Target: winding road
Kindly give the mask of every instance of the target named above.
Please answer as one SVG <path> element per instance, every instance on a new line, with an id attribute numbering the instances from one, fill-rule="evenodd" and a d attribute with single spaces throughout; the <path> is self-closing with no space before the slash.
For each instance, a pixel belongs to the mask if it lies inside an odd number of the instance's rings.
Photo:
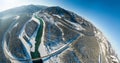
<path id="1" fill-rule="evenodd" d="M 39 20 L 40 24 L 37 34 L 36 39 L 34 39 L 38 42 L 35 44 L 35 52 L 31 53 L 30 50 L 30 46 L 27 41 L 26 43 L 25 41 L 22 34 L 24 31 L 23 32 L 24 28 L 22 31 L 20 35 L 19 36 L 20 39 L 26 48 L 27 52 L 25 53 L 28 53 L 28 57 L 25 59 L 20 59 L 13 56 L 9 50 L 7 45 L 6 38 L 7 33 L 10 33 L 8 32 L 14 28 L 17 20 L 16 18 L 16 21 L 15 21 L 11 24 L 9 28 L 6 32 L 4 36 L 3 40 L 2 44 L 3 42 L 3 46 L 2 46 L 4 50 L 4 52 L 6 56 L 11 62 L 15 60 L 22 61 L 30 60 L 31 62 L 31 60 L 34 61 L 42 59 L 45 60 L 47 58 L 49 58 L 55 55 L 58 55 L 59 54 L 68 48 L 70 47 L 68 46 L 70 46 L 73 41 L 74 43 L 74 40 L 71 41 L 66 44 L 60 48 L 56 50 L 55 50 L 52 52 L 44 56 L 40 57 L 40 52 L 39 54 L 38 48 L 41 42 L 41 38 L 43 37 L 43 33 L 44 31 L 42 30 L 45 30 L 45 26 L 44 28 L 45 24 L 44 20 L 41 20 L 43 19 L 36 15 L 39 13 L 35 13 L 31 19 L 34 18 L 38 20 Z M 28 23 L 27 21 L 25 24 L 24 27 L 26 24 L 27 23 Z M 32 57 L 34 59 L 31 59 L 31 55 Z"/>

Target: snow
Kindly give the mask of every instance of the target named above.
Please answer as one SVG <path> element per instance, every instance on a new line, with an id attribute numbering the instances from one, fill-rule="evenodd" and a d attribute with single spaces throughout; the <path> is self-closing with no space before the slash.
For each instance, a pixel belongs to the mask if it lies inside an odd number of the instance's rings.
<path id="1" fill-rule="evenodd" d="M 41 39 L 41 43 L 39 47 L 39 52 L 41 55 L 41 57 L 47 55 L 48 54 L 46 50 L 46 48 L 44 44 L 44 40 L 45 28 L 45 23 L 42 19 L 43 23 L 43 31 Z"/>
<path id="2" fill-rule="evenodd" d="M 62 17 L 56 14 L 52 14 L 52 15 L 57 17 L 60 18 Z"/>
<path id="3" fill-rule="evenodd" d="M 98 63 L 101 63 L 101 55 L 99 53 Z"/>
<path id="4" fill-rule="evenodd" d="M 51 23 L 52 24 L 54 24 L 54 20 L 52 16 L 47 13 L 43 13 L 46 15 L 44 15 L 45 21 L 47 21 Z"/>
<path id="5" fill-rule="evenodd" d="M 44 40 L 43 42 L 44 38 L 44 36 L 45 32 L 44 34 L 45 29 L 44 31 L 45 27 L 45 22 L 43 20 L 44 23 L 43 34 L 41 42 L 39 49 L 39 51 L 42 57 L 45 57 L 55 54 L 55 52 L 59 50 L 58 49 L 56 50 L 54 49 L 59 48 L 60 45 L 60 47 L 62 47 L 62 43 L 61 45 L 59 44 L 57 45 L 59 45 L 58 47 L 54 46 L 56 47 L 52 47 L 54 51 L 48 51 L 52 49 L 46 48 L 48 47 L 44 45 Z M 47 21 L 51 22 L 53 25 L 54 21 L 53 18 L 49 15 L 47 13 L 43 13 L 47 15 L 44 15 L 40 14 L 39 17 L 42 17 Z M 49 17 L 49 18 L 48 19 L 48 17 Z M 42 50 L 42 51 L 41 52 L 41 50 Z M 48 54 L 48 52 L 49 52 L 49 53 Z"/>
<path id="6" fill-rule="evenodd" d="M 106 51 L 108 48 L 108 46 L 107 39 L 103 36 L 101 32 L 97 31 L 95 33 L 95 37 L 98 39 L 96 40 L 100 42 L 98 42 L 99 44 L 100 51 L 99 58 L 99 63 L 101 63 L 102 59 L 101 56 L 104 56 L 106 61 L 107 61 L 106 52 Z M 107 47 L 107 48 L 106 48 L 106 47 Z"/>
<path id="7" fill-rule="evenodd" d="M 6 40 L 3 42 L 5 42 L 4 45 L 4 50 L 2 51 L 4 51 L 6 56 L 12 59 L 9 60 L 14 59 L 16 58 L 14 57 L 13 56 L 9 50 L 8 49 L 6 42 Z"/>
<path id="8" fill-rule="evenodd" d="M 70 21 L 65 19 L 65 21 L 66 21 L 73 25 L 76 30 L 80 30 L 81 32 L 81 30 L 85 30 L 80 24 L 76 23 Z"/>
<path id="9" fill-rule="evenodd" d="M 111 57 L 113 62 L 118 63 L 119 63 L 118 59 L 114 56 L 113 55 L 109 56 Z"/>
<path id="10" fill-rule="evenodd" d="M 47 55 L 46 56 L 42 56 L 42 59 L 45 60 L 47 58 L 55 56 L 59 54 L 63 51 L 67 49 L 69 46 L 68 47 L 69 43 L 65 45 L 58 49 L 54 51 L 53 51 Z"/>
<path id="11" fill-rule="evenodd" d="M 36 39 L 38 29 L 40 24 L 39 20 L 34 17 L 33 17 L 28 21 L 27 21 L 23 27 L 19 36 L 19 38 L 22 42 L 27 50 L 27 51 L 29 54 L 30 56 L 30 51 L 33 52 L 35 52 L 35 42 L 36 44 L 35 37 Z M 33 21 L 37 23 L 38 24 L 38 28 L 36 29 L 31 37 L 28 37 L 25 31 L 26 24 L 32 21 Z M 25 36 L 26 36 L 29 41 L 30 42 L 26 42 L 24 38 L 22 37 Z"/>
<path id="12" fill-rule="evenodd" d="M 31 49 L 30 50 L 31 52 L 35 52 L 35 42 L 36 44 L 35 38 L 31 38 L 30 41 L 30 42 L 32 45 Z"/>
<path id="13" fill-rule="evenodd" d="M 18 25 L 18 23 L 17 23 L 12 27 L 17 27 Z"/>
<path id="14" fill-rule="evenodd" d="M 102 63 L 102 51 L 101 44 L 99 44 L 99 50 L 100 48 L 99 53 L 98 63 Z"/>
<path id="15" fill-rule="evenodd" d="M 43 60 L 49 57 L 51 57 L 55 56 L 59 54 L 62 54 L 60 53 L 68 49 L 69 47 L 70 49 L 70 46 L 72 43 L 73 42 L 75 41 L 73 39 L 72 42 L 71 41 L 66 44 L 65 44 L 56 50 L 53 51 L 48 54 L 47 56 L 43 56 Z M 57 58 L 57 57 L 56 56 L 56 58 Z"/>
<path id="16" fill-rule="evenodd" d="M 22 37 L 21 33 L 18 38 L 20 39 L 22 43 L 25 43 L 23 45 L 27 48 L 27 52 L 24 53 L 28 53 L 27 57 L 25 58 L 27 59 L 22 59 L 15 57 L 14 58 L 14 54 L 13 56 L 9 50 L 8 49 L 8 45 L 7 47 L 6 40 L 7 40 L 4 36 L 4 38 L 3 42 L 4 40 L 3 46 L 4 50 L 3 50 L 7 58 L 9 58 L 10 61 L 14 63 L 24 63 L 18 60 L 27 60 L 31 58 L 29 55 L 30 53 L 28 51 L 30 50 L 29 46 Z M 6 37 L 6 34 L 10 32 L 10 30 L 11 32 L 13 28 L 18 26 L 18 25 L 17 21 L 16 23 L 17 19 L 19 19 L 20 16 L 16 16 L 15 18 L 15 22 L 14 20 L 13 22 L 10 26 L 6 33 L 5 34 Z M 24 31 L 22 31 L 20 32 L 24 34 Z M 30 60 L 30 62 L 31 62 L 31 61 Z"/>
<path id="17" fill-rule="evenodd" d="M 20 16 L 17 16 L 13 19 L 17 19 L 16 20 L 20 18 Z"/>
<path id="18" fill-rule="evenodd" d="M 106 55 L 106 50 L 107 52 L 113 52 L 113 50 L 110 45 L 108 44 L 108 42 L 105 36 L 102 34 L 102 32 L 93 30 L 95 31 L 95 36 L 99 42 L 98 42 L 101 45 L 99 46 L 101 50 L 100 50 L 100 54 L 103 55 L 105 57 L 106 62 L 108 62 L 108 59 L 107 58 L 110 57 L 112 59 L 112 62 L 116 62 L 116 63 L 119 63 L 119 61 L 118 61 L 117 57 L 114 55 L 109 54 L 109 55 Z M 99 63 L 100 63 L 100 60 Z M 101 59 L 102 59 L 102 58 Z M 102 61 L 102 60 L 101 60 Z"/>
<path id="19" fill-rule="evenodd" d="M 40 24 L 39 20 L 34 17 L 32 17 L 32 20 L 39 24 L 40 26 Z"/>
<path id="20" fill-rule="evenodd" d="M 69 47 L 72 42 L 74 42 L 75 39 L 71 39 L 73 40 L 71 41 L 66 44 L 61 43 L 61 42 L 56 44 L 55 46 L 48 46 L 47 44 L 45 45 L 43 40 L 44 38 L 44 33 L 45 35 L 44 30 L 43 28 L 43 34 L 41 42 L 39 49 L 41 51 L 39 51 L 41 55 L 42 60 L 43 58 L 44 63 L 49 63 L 51 61 L 56 62 L 60 61 L 59 56 L 58 58 L 59 54 L 62 54 L 60 53 L 66 50 L 69 48 L 71 47 Z M 63 30 L 56 24 L 59 24 L 59 22 L 55 22 L 52 16 L 47 13 L 42 13 L 36 16 L 40 17 L 39 18 L 43 19 L 48 22 L 52 24 L 54 24 L 59 28 L 62 33 L 62 39 L 65 40 L 63 36 L 64 35 Z M 59 18 L 61 17 L 57 15 L 53 15 L 56 16 Z M 78 27 L 76 24 L 72 24 L 77 27 Z M 49 35 L 50 35 L 50 34 L 48 31 Z M 39 57 L 38 59 L 40 59 Z M 78 25 L 79 25 L 79 24 L 78 23 Z M 49 59 L 49 60 L 48 61 L 48 59 Z"/>
<path id="21" fill-rule="evenodd" d="M 62 40 L 65 41 L 64 34 L 63 30 L 56 24 L 60 24 L 63 25 L 59 22 L 56 22 L 55 25 L 59 28 L 62 33 Z"/>
<path id="22" fill-rule="evenodd" d="M 26 48 L 27 52 L 31 51 L 30 50 L 30 47 L 23 37 L 25 35 L 26 35 L 25 31 L 25 27 L 28 22 L 26 22 L 22 29 L 20 34 L 19 37 L 19 38 L 23 44 Z"/>
<path id="23" fill-rule="evenodd" d="M 20 35 L 19 38 L 25 47 L 28 53 L 31 54 L 29 53 L 30 49 L 30 45 L 23 39 L 23 35 Z"/>
<path id="24" fill-rule="evenodd" d="M 39 25 L 36 31 L 34 32 L 34 34 L 30 37 L 27 36 L 26 32 L 25 32 L 25 28 L 27 23 L 29 23 L 30 21 L 33 21 L 36 22 L 37 24 L 40 25 L 40 23 L 39 20 L 33 17 L 30 20 L 26 22 L 21 31 L 20 35 L 19 35 L 19 38 L 21 39 L 26 48 L 27 48 L 28 52 L 30 52 L 30 51 L 34 52 L 35 51 L 35 43 L 36 43 L 35 38 L 37 34 L 37 31 L 38 31 Z M 25 39 L 23 38 L 23 36 L 26 36 L 28 38 L 29 42 L 26 42 Z M 26 44 L 29 44 L 29 45 L 26 45 Z M 25 43 L 27 43 L 25 44 Z M 33 46 L 31 47 L 31 46 Z M 31 44 L 32 44 L 32 45 Z"/>
<path id="25" fill-rule="evenodd" d="M 40 23 L 39 20 L 38 20 L 34 18 L 32 18 L 34 22 L 35 21 L 37 24 L 38 22 L 38 27 L 34 33 L 30 38 L 30 42 L 32 45 L 31 51 L 34 52 L 35 52 L 35 43 L 36 43 L 35 39 L 37 35 L 38 28 L 40 27 Z"/>
<path id="26" fill-rule="evenodd" d="M 101 50 L 105 56 L 106 53 L 106 49 L 107 50 L 105 46 L 108 45 L 106 39 L 104 37 L 101 32 L 98 32 L 94 35 L 96 36 L 98 41 L 100 41 L 100 46 L 100 48 L 103 50 Z M 101 41 L 99 40 L 103 40 Z"/>
<path id="27" fill-rule="evenodd" d="M 73 42 L 75 42 L 73 41 L 71 42 L 67 42 L 69 43 L 65 44 L 59 48 L 53 51 L 52 51 L 46 55 L 41 57 L 45 63 L 50 61 L 50 59 L 51 57 L 53 61 L 54 60 L 59 61 L 59 59 L 56 59 L 58 58 L 57 55 L 60 54 L 62 54 L 60 53 L 68 49 L 69 47 L 72 43 Z M 46 59 L 50 58 L 49 59 L 49 60 Z M 54 58 L 53 59 L 53 57 L 54 57 Z M 55 57 L 56 57 L 56 58 L 55 58 Z"/>

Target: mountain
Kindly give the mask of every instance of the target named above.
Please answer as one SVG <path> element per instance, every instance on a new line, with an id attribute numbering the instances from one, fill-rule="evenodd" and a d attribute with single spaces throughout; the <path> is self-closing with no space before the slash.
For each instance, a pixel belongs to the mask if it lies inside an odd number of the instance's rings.
<path id="1" fill-rule="evenodd" d="M 10 62 L 17 63 L 120 63 L 120 61 L 117 56 L 117 55 L 113 49 L 112 48 L 110 43 L 99 29 L 98 29 L 90 22 L 84 19 L 80 16 L 70 11 L 64 9 L 58 6 L 52 7 L 43 6 L 35 5 L 27 5 L 29 6 L 25 6 L 19 7 L 5 11 L 0 13 L 0 48 L 1 46 L 0 53 L 0 63 L 12 63 Z"/>

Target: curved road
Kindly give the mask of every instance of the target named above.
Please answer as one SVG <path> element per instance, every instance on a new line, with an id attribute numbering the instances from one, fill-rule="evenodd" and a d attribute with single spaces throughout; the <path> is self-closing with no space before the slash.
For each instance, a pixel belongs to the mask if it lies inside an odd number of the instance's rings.
<path id="1" fill-rule="evenodd" d="M 30 60 L 30 58 L 31 57 L 24 59 L 19 59 L 14 57 L 8 49 L 6 41 L 6 37 L 5 37 L 9 31 L 9 30 L 13 29 L 15 24 L 16 24 L 17 18 L 16 21 L 11 24 L 9 28 L 5 33 L 3 40 L 3 46 L 2 46 L 4 50 L 4 52 L 7 58 L 8 58 L 12 61 L 13 60 L 17 60 L 21 61 Z M 55 55 L 60 54 L 60 53 L 68 48 L 69 48 L 70 44 L 75 40 L 73 40 L 69 42 L 60 48 L 52 52 L 47 55 L 40 57 L 36 58 L 35 56 L 34 59 L 31 59 L 33 61 L 43 59 L 43 60 L 47 58 L 49 58 Z M 37 12 L 33 17 L 39 20 L 41 24 L 42 22 L 42 25 L 41 25 L 43 29 L 42 30 L 46 29 L 45 28 L 44 26 L 43 28 L 43 23 L 45 23 L 41 18 L 37 16 Z M 42 34 L 41 32 L 40 34 L 41 36 L 39 36 L 37 37 L 39 38 L 43 37 L 42 36 Z M 39 41 L 42 39 L 38 40 Z M 39 44 L 38 43 L 38 45 L 39 45 Z"/>

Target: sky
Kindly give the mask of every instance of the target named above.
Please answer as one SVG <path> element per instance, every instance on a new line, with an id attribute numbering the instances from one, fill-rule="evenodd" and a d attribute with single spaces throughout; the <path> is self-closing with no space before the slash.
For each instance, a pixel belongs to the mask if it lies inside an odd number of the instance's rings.
<path id="1" fill-rule="evenodd" d="M 75 13 L 76 13 L 81 16 L 87 20 L 91 22 L 99 29 L 100 29 L 110 42 L 111 43 L 113 47 L 116 51 L 118 54 L 120 59 L 120 48 L 119 50 L 120 46 L 120 3 L 119 5 L 120 1 L 120 0 L 1 0 L 0 5 L 0 12 L 5 10 L 8 9 L 24 5 L 34 4 L 37 5 L 54 6 L 59 6 L 66 9 L 74 12 Z"/>

